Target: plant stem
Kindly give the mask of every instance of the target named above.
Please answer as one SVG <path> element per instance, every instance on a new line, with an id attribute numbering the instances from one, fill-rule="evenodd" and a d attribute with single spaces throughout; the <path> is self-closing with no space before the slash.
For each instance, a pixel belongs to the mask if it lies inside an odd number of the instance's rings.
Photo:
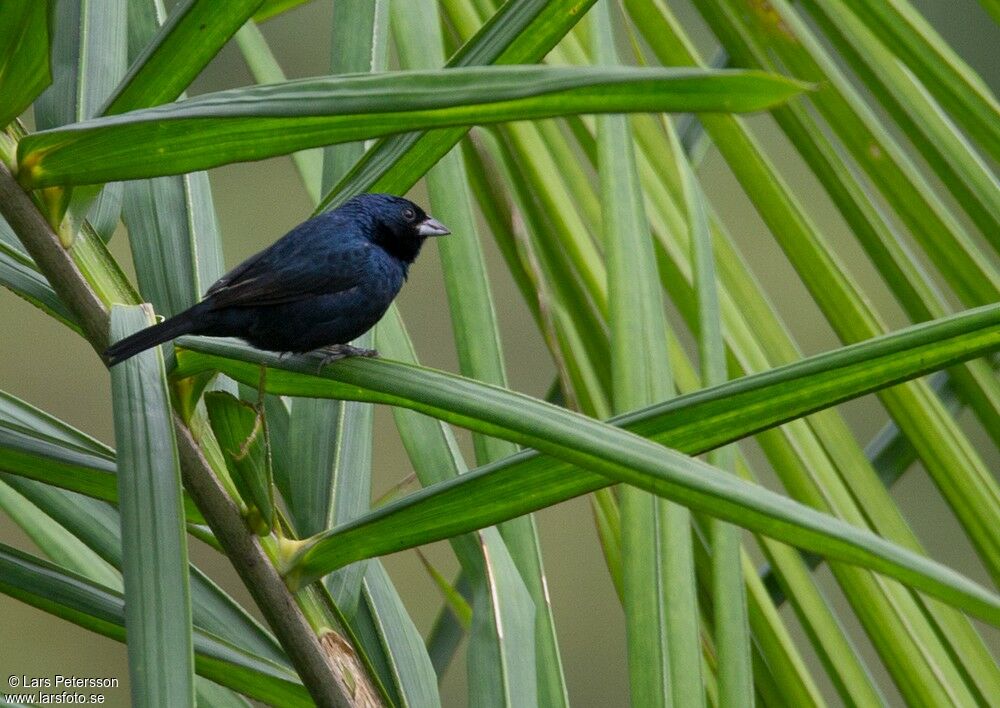
<path id="1" fill-rule="evenodd" d="M 351 647 L 344 642 L 321 641 L 313 631 L 280 575 L 269 560 L 258 539 L 248 529 L 237 507 L 216 479 L 188 427 L 175 415 L 175 431 L 184 485 L 191 495 L 275 634 L 317 705 L 341 708 L 382 704 L 365 671 L 351 670 L 360 665 Z M 104 351 L 108 335 L 108 310 L 97 296 L 28 194 L 22 190 L 7 167 L 0 162 L 0 211 L 57 293 L 77 318 L 87 339 L 98 353 Z"/>
<path id="2" fill-rule="evenodd" d="M 249 531 L 237 507 L 212 473 L 189 429 L 175 416 L 176 435 L 184 485 L 209 524 L 312 696 L 319 706 L 353 706 L 380 705 L 379 695 L 364 673 L 347 670 L 352 675 L 345 679 L 344 672 L 334 667 L 361 666 L 352 649 L 344 642 L 320 642 L 277 570 L 270 562 L 257 537 Z M 336 657 L 340 653 L 347 653 L 349 657 Z M 331 651 L 329 658 L 323 644 Z"/>
<path id="3" fill-rule="evenodd" d="M 26 249 L 61 299 L 76 316 L 87 339 L 99 354 L 107 345 L 109 315 L 108 310 L 83 276 L 68 251 L 61 246 L 57 237 L 42 214 L 30 198 L 17 183 L 6 165 L 0 163 L 0 211 L 10 226 L 19 237 Z"/>

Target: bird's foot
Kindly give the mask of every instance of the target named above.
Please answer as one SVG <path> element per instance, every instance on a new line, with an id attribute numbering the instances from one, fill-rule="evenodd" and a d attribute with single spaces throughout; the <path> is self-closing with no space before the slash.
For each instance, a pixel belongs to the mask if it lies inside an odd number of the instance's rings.
<path id="1" fill-rule="evenodd" d="M 346 344 L 337 344 L 315 350 L 316 352 L 323 355 L 318 365 L 317 374 L 329 363 L 348 357 L 375 357 L 379 356 L 378 350 L 361 348 Z"/>

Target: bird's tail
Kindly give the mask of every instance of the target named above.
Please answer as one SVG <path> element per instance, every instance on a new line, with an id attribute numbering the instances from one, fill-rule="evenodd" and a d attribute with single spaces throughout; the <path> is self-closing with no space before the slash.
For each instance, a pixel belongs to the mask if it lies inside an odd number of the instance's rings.
<path id="1" fill-rule="evenodd" d="M 130 358 L 135 355 L 150 348 L 182 335 L 193 333 L 195 329 L 195 320 L 190 309 L 162 322 L 139 331 L 111 345 L 104 353 L 105 359 L 108 366 L 112 366 Z"/>

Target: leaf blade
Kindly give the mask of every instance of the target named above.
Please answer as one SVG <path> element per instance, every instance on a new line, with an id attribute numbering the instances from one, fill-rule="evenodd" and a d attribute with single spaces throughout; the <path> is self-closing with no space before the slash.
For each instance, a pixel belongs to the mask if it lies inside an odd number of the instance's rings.
<path id="1" fill-rule="evenodd" d="M 158 348 L 138 355 L 111 370 L 118 458 L 119 505 L 121 512 L 129 663 L 133 700 L 137 705 L 194 705 L 192 629 L 186 540 L 181 501 L 180 473 L 174 438 L 173 423 L 162 358 Z M 149 308 L 116 306 L 111 313 L 111 340 L 117 340 L 151 324 Z"/>
<path id="2" fill-rule="evenodd" d="M 704 705 L 690 511 L 682 506 L 667 502 L 631 485 L 621 488 L 622 599 L 625 612 L 631 701 L 643 706 Z M 618 413 L 671 398 L 674 390 L 667 349 L 667 328 L 651 234 L 642 199 L 631 134 L 626 115 L 598 116 L 596 134 L 604 251 L 607 266 L 608 316 L 611 346 L 611 396 L 613 410 Z M 610 3 L 599 3 L 591 28 L 594 60 L 606 64 L 618 64 Z"/>
<path id="3" fill-rule="evenodd" d="M 125 76 L 108 98 L 101 110 L 102 115 L 113 115 L 174 100 L 184 91 L 201 70 L 259 7 L 264 0 L 238 0 L 220 3 L 209 0 L 186 0 L 175 7 L 156 35 L 135 59 Z"/>
<path id="4" fill-rule="evenodd" d="M 125 605 L 123 595 L 16 549 L 0 544 L 0 592 L 92 631 L 119 641 L 125 641 Z M 198 673 L 207 678 L 268 703 L 305 707 L 314 705 L 294 672 L 219 639 L 210 633 L 196 630 L 194 640 Z"/>
<path id="5" fill-rule="evenodd" d="M 455 67 L 502 63 L 512 64 L 537 62 L 578 22 L 595 0 L 511 0 L 498 9 L 459 50 L 445 66 Z M 405 193 L 420 177 L 461 139 L 466 131 L 455 129 L 399 136 L 379 141 L 332 190 L 324 196 L 317 211 L 327 210 L 362 191 Z"/>
<path id="6" fill-rule="evenodd" d="M 24 111 L 52 80 L 49 52 L 49 0 L 13 0 L 4 4 L 0 13 L 0 93 L 4 98 L 3 107 L 0 111 L 0 127 L 4 127 Z"/>
<path id="7" fill-rule="evenodd" d="M 313 395 L 329 395 L 403 405 L 479 431 L 501 435 L 623 481 L 644 486 L 657 493 L 668 493 L 676 500 L 802 547 L 811 547 L 833 557 L 883 572 L 978 616 L 1000 622 L 1000 608 L 994 595 L 942 566 L 859 529 L 804 508 L 768 491 L 752 489 L 687 458 L 680 458 L 629 434 L 625 439 L 608 426 L 528 398 L 429 370 L 412 370 L 386 362 L 348 360 L 328 369 L 325 376 L 340 379 L 340 383 L 310 374 L 313 365 L 305 360 L 270 369 L 269 385 L 275 392 L 298 393 L 306 385 Z M 771 378 L 806 373 L 796 384 L 792 397 L 813 394 L 802 384 L 809 381 L 830 395 L 828 376 L 842 375 L 855 386 L 872 383 L 870 359 L 861 370 L 844 365 L 875 354 L 883 355 L 879 370 L 887 377 L 877 385 L 888 385 L 898 378 L 923 373 L 941 356 L 946 364 L 996 348 L 1000 342 L 1000 306 L 982 308 L 819 357 L 754 378 L 754 386 Z M 221 357 L 217 354 L 235 355 L 248 361 L 278 364 L 277 357 L 233 345 L 189 339 L 184 346 L 217 353 L 213 355 L 181 352 L 179 374 L 217 368 L 236 378 L 256 375 L 258 365 Z M 589 492 L 607 483 L 600 476 L 587 474 L 561 479 L 551 487 L 539 486 L 531 499 L 511 499 L 503 514 L 516 515 L 574 493 Z M 445 536 L 477 526 L 471 520 L 491 511 L 463 506 L 463 513 L 434 514 L 430 525 Z M 349 562 L 362 547 L 329 543 L 309 561 L 317 568 Z M 407 524 L 393 536 L 380 536 L 377 543 L 397 550 L 416 527 Z M 431 492 L 439 502 L 478 475 L 470 473 Z M 756 432 L 769 403 L 758 399 L 746 424 L 753 428 L 739 434 Z M 940 337 L 979 327 L 982 332 L 928 345 L 926 337 Z M 710 440 L 696 424 L 696 437 L 708 446 L 729 442 L 724 433 Z M 374 513 L 371 518 L 386 518 L 407 503 L 396 502 Z M 746 380 L 715 387 L 708 396 L 746 385 Z M 833 374 L 817 375 L 816 367 L 841 367 Z M 617 440 L 613 455 L 599 440 Z M 385 367 L 392 369 L 392 390 L 387 389 Z M 784 408 L 771 423 L 784 422 L 782 415 L 795 415 Z M 812 412 L 816 398 L 798 400 Z M 724 398 L 713 403 L 729 410 L 732 402 Z M 667 409 L 689 401 L 678 399 L 661 407 Z M 632 416 L 633 429 L 642 432 L 643 425 Z M 425 527 L 420 536 L 422 543 L 429 538 Z M 491 498 L 496 500 L 498 489 L 490 489 Z M 679 438 L 670 442 L 685 449 Z M 410 497 L 423 498 L 427 491 Z"/>
<path id="8" fill-rule="evenodd" d="M 522 66 L 518 67 L 477 67 L 434 72 L 395 72 L 385 75 L 317 78 L 225 91 L 123 115 L 97 119 L 27 136 L 19 142 L 20 181 L 33 188 L 54 184 L 85 184 L 187 172 L 236 161 L 253 160 L 324 144 L 346 142 L 421 129 L 588 112 L 691 110 L 758 110 L 798 93 L 802 86 L 787 79 L 761 74 L 661 69 L 579 69 Z"/>

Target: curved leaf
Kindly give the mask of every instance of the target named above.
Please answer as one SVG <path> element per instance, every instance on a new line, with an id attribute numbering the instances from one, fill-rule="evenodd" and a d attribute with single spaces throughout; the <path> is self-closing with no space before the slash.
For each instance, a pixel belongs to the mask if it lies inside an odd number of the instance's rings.
<path id="1" fill-rule="evenodd" d="M 510 0 L 502 5 L 455 54 L 445 66 L 454 67 L 495 64 L 537 63 L 571 30 L 596 0 Z M 382 140 L 372 146 L 345 177 L 323 197 L 316 211 L 322 211 L 337 205 L 355 194 L 366 191 L 404 193 L 464 136 L 465 129 L 452 129 L 396 136 Z"/>
<path id="2" fill-rule="evenodd" d="M 319 78 L 223 91 L 140 111 L 87 121 L 26 136 L 19 144 L 20 179 L 24 186 L 34 188 L 57 184 L 87 184 L 188 172 L 233 162 L 261 159 L 306 148 L 437 127 L 459 126 L 594 112 L 667 111 L 749 111 L 765 109 L 800 92 L 805 86 L 792 80 L 757 72 L 648 68 L 563 68 L 521 66 L 472 68 Z"/>
<path id="3" fill-rule="evenodd" d="M 4 97 L 0 105 L 0 129 L 22 113 L 52 80 L 49 56 L 49 0 L 6 0 L 0 8 L 0 96 Z"/>
<path id="4" fill-rule="evenodd" d="M 36 269 L 28 257 L 7 249 L 0 241 L 0 284 L 15 294 L 68 326 L 75 331 L 80 331 L 75 318 L 42 275 Z"/>
<path id="5" fill-rule="evenodd" d="M 221 3 L 214 0 L 186 0 L 175 7 L 157 34 L 132 64 L 127 74 L 108 99 L 100 114 L 112 115 L 135 109 L 159 104 L 176 99 L 248 18 L 257 10 L 264 0 L 231 0 Z"/>
<path id="6" fill-rule="evenodd" d="M 627 432 L 525 396 L 439 372 L 376 360 L 345 360 L 315 376 L 315 362 L 307 358 L 286 360 L 239 345 L 186 338 L 178 358 L 180 376 L 216 369 L 244 382 L 257 381 L 259 363 L 269 367 L 268 382 L 270 392 L 366 400 L 411 408 L 470 429 L 510 439 L 596 473 L 566 474 L 566 469 L 541 460 L 533 465 L 531 481 L 508 474 L 479 489 L 487 493 L 491 504 L 470 504 L 470 479 L 482 483 L 495 470 L 510 466 L 508 460 L 441 484 L 383 508 L 364 519 L 340 527 L 310 543 L 298 559 L 304 578 L 320 575 L 347 562 L 449 536 L 521 514 L 606 485 L 609 479 L 627 482 L 788 543 L 882 572 L 994 623 L 1000 622 L 1000 598 L 943 566 L 874 535 L 726 474 Z M 971 311 L 723 385 L 618 419 L 641 434 L 671 430 L 671 444 L 692 452 L 699 452 L 857 395 L 1000 347 L 1000 304 Z M 413 501 L 427 502 L 414 516 L 402 513 L 416 506 Z M 373 533 L 371 524 L 381 523 L 392 532 Z M 690 413 L 695 402 L 703 406 L 699 415 Z M 511 457 L 525 463 L 530 453 Z"/>
<path id="7" fill-rule="evenodd" d="M 118 496 L 115 464 L 113 455 L 102 454 L 44 434 L 18 424 L 0 419 L 0 470 L 72 491 L 94 498 L 117 504 Z M 184 507 L 186 518 L 193 523 L 204 523 L 204 519 L 191 500 L 185 494 Z"/>
<path id="8" fill-rule="evenodd" d="M 0 545 L 0 592 L 90 630 L 119 641 L 125 641 L 125 604 L 122 594 L 67 571 L 16 549 Z M 200 675 L 271 705 L 312 707 L 308 694 L 293 671 L 244 650 L 197 628 L 193 636 L 196 669 Z"/>

